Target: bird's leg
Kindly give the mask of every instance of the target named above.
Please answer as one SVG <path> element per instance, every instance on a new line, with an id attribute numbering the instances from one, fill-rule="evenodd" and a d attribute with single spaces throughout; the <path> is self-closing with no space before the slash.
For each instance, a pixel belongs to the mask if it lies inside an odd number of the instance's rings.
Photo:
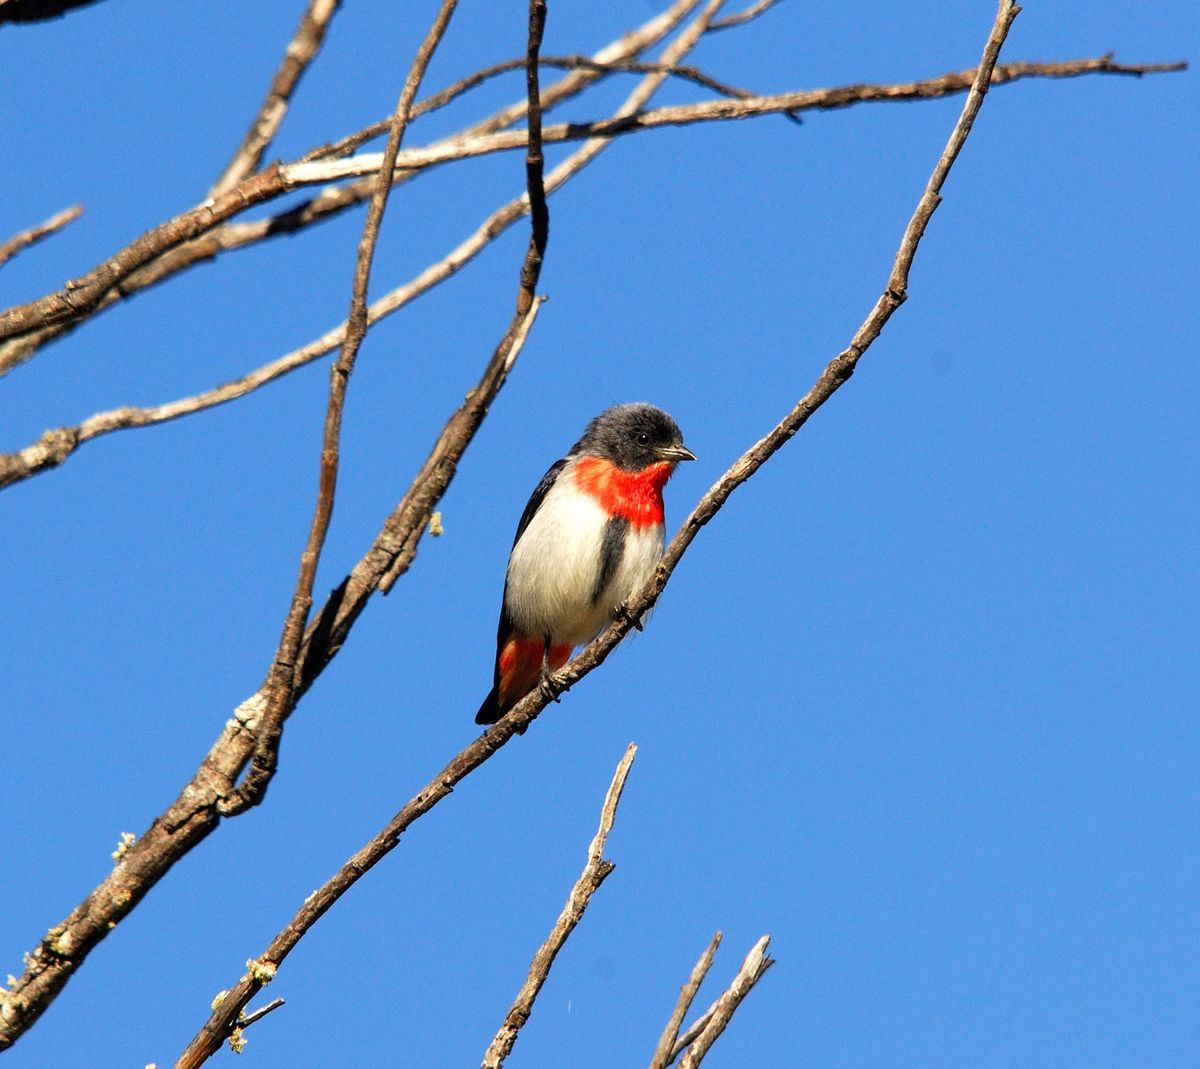
<path id="1" fill-rule="evenodd" d="M 543 659 L 540 670 L 538 687 L 545 699 L 557 703 L 561 702 L 560 695 L 562 688 L 556 685 L 552 678 L 552 669 L 550 665 L 551 635 L 545 634 Z"/>
<path id="2" fill-rule="evenodd" d="M 614 613 L 614 617 L 625 621 L 638 631 L 642 632 L 644 628 L 642 620 L 631 612 L 625 603 L 621 603 L 616 609 Z"/>

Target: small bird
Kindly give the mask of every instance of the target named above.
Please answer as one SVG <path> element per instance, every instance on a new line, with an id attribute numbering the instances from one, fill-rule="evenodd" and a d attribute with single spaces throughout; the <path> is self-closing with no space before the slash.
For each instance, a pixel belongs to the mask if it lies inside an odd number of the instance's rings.
<path id="1" fill-rule="evenodd" d="M 697 459 L 684 445 L 680 428 L 665 411 L 643 402 L 613 406 L 594 418 L 568 454 L 550 467 L 533 493 L 521 517 L 509 559 L 498 631 L 494 685 L 475 717 L 476 724 L 492 724 L 569 659 L 573 648 L 590 640 L 623 609 L 625 600 L 649 579 L 664 549 L 663 488 L 679 462 Z"/>

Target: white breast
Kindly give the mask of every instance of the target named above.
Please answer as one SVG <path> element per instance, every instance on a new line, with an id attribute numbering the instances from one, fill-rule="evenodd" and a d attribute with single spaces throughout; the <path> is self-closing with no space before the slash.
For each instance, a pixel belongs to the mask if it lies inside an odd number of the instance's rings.
<path id="1" fill-rule="evenodd" d="M 593 603 L 604 531 L 609 516 L 594 499 L 574 487 L 565 471 L 554 485 L 512 551 L 507 572 L 506 610 L 518 630 L 529 635 L 549 634 L 555 643 L 575 646 L 587 642 L 611 619 L 618 605 L 649 578 L 663 550 L 663 526 L 628 530 L 623 555 L 614 575 L 598 601 Z"/>

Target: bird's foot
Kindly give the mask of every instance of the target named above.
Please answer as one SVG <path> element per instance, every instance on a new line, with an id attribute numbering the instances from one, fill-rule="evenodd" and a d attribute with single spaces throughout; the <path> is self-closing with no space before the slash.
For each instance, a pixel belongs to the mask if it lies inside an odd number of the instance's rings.
<path id="1" fill-rule="evenodd" d="M 621 603 L 617 608 L 614 615 L 618 619 L 623 620 L 639 632 L 644 631 L 644 626 L 640 617 L 634 615 L 625 603 Z"/>
<path id="2" fill-rule="evenodd" d="M 544 666 L 539 676 L 538 690 L 547 702 L 561 703 L 561 694 L 569 688 L 560 684 L 554 679 L 553 672 L 549 670 L 547 666 Z"/>

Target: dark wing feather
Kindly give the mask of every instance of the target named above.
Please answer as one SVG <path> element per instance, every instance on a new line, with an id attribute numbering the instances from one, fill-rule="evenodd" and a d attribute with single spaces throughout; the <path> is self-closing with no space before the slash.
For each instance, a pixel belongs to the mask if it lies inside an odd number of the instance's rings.
<path id="1" fill-rule="evenodd" d="M 519 522 L 513 541 L 514 548 L 562 471 L 570 461 L 571 457 L 563 457 L 548 469 L 535 489 L 526 505 Z"/>

